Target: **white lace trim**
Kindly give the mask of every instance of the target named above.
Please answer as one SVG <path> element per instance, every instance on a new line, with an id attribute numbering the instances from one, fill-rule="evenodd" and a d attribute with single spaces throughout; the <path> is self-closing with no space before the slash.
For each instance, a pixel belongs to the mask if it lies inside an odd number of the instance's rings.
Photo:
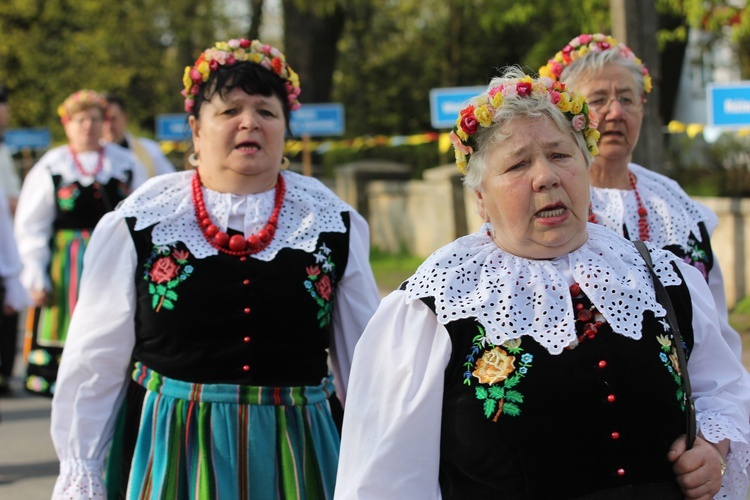
<path id="1" fill-rule="evenodd" d="M 727 439 L 731 441 L 730 452 L 726 458 L 727 468 L 723 478 L 721 490 L 713 498 L 720 499 L 726 498 L 730 499 L 745 500 L 749 482 L 747 472 L 750 461 L 750 446 L 742 434 L 729 419 L 716 412 L 709 412 L 700 412 L 696 415 L 698 428 L 707 441 L 714 443 Z"/>
<path id="2" fill-rule="evenodd" d="M 686 249 L 687 242 L 691 232 L 701 242 L 701 235 L 698 224 L 703 221 L 710 235 L 718 223 L 718 217 L 708 208 L 690 198 L 675 181 L 631 162 L 629 169 L 636 176 L 638 192 L 648 212 L 651 240 L 659 249 L 671 245 L 679 245 Z M 591 201 L 598 222 L 622 235 L 623 222 L 631 238 L 638 238 L 638 221 L 637 204 L 634 190 L 627 190 L 591 187 Z"/>
<path id="3" fill-rule="evenodd" d="M 588 223 L 589 240 L 578 250 L 553 260 L 529 260 L 503 252 L 483 231 L 463 237 L 437 251 L 425 261 L 408 281 L 406 289 L 408 301 L 434 296 L 438 320 L 442 325 L 463 318 L 476 318 L 485 329 L 486 339 L 496 345 L 526 335 L 532 337 L 552 354 L 559 354 L 576 339 L 575 322 L 568 286 L 575 281 L 618 334 L 635 339 L 642 337 L 640 327 L 644 311 L 651 310 L 659 318 L 667 313 L 656 300 L 650 274 L 634 245 L 605 228 Z M 665 286 L 681 284 L 681 280 L 669 263 L 676 259 L 671 253 L 650 247 L 655 270 Z"/>
<path id="4" fill-rule="evenodd" d="M 191 180 L 195 172 L 187 171 L 172 174 L 165 174 L 152 178 L 132 194 L 117 208 L 116 213 L 120 218 L 135 217 L 137 221 L 134 229 L 140 230 L 155 224 L 152 235 L 154 245 L 166 245 L 182 241 L 197 259 L 219 254 L 217 250 L 208 243 L 197 224 L 192 197 Z M 284 170 L 283 175 L 286 182 L 286 194 L 279 218 L 277 232 L 269 246 L 251 257 L 264 261 L 271 261 L 281 249 L 288 248 L 313 252 L 320 233 L 325 232 L 344 233 L 346 229 L 341 213 L 352 209 L 318 180 Z M 264 227 L 273 210 L 274 202 L 274 189 L 265 192 L 243 196 L 213 191 L 204 187 L 204 200 L 214 223 L 224 232 L 229 228 L 243 230 L 246 237 Z"/>
<path id="5" fill-rule="evenodd" d="M 60 467 L 60 474 L 57 479 L 52 495 L 52 500 L 107 499 L 106 489 L 102 475 L 102 463 L 98 461 L 75 459 L 66 459 L 61 462 Z"/>
<path id="6" fill-rule="evenodd" d="M 76 181 L 84 187 L 91 185 L 96 180 L 102 184 L 106 184 L 112 177 L 124 182 L 128 180 L 126 173 L 134 169 L 135 161 L 129 152 L 117 146 L 107 143 L 104 147 L 104 157 L 101 171 L 96 176 L 82 175 L 75 166 L 69 146 L 60 146 L 46 153 L 42 160 L 52 175 L 60 175 L 64 184 L 70 184 Z M 77 157 L 85 171 L 92 172 L 96 169 L 100 154 L 96 151 L 79 152 Z"/>

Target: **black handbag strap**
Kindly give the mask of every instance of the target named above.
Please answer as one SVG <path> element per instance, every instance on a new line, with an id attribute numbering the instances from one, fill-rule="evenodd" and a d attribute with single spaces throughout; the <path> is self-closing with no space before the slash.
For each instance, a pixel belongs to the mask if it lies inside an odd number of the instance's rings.
<path id="1" fill-rule="evenodd" d="M 677 319 L 671 300 L 664 286 L 654 271 L 650 254 L 644 242 L 637 240 L 632 241 L 646 263 L 652 278 L 655 291 L 658 300 L 667 312 L 667 319 L 673 334 L 678 363 L 682 377 L 685 410 L 688 418 L 687 433 L 687 449 L 691 448 L 695 439 L 695 412 L 690 381 L 687 366 L 687 360 Z"/>

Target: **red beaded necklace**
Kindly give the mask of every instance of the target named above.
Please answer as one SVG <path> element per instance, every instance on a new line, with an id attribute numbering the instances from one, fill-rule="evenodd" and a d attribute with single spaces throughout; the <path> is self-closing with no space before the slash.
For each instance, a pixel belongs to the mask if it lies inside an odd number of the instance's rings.
<path id="1" fill-rule="evenodd" d="M 650 232 L 650 228 L 647 217 L 648 213 L 646 208 L 643 203 L 636 185 L 636 180 L 632 172 L 629 172 L 629 180 L 636 199 L 638 215 L 639 215 L 638 227 L 639 233 L 639 240 L 644 241 L 651 241 Z M 593 211 L 593 208 L 590 204 L 588 221 L 592 223 L 598 223 L 595 215 Z"/>
<path id="2" fill-rule="evenodd" d="M 225 254 L 236 256 L 245 256 L 259 252 L 268 246 L 274 237 L 277 228 L 279 214 L 284 200 L 286 187 L 283 176 L 279 173 L 276 185 L 273 211 L 266 226 L 255 234 L 251 235 L 246 239 L 241 234 L 230 236 L 225 232 L 220 231 L 218 227 L 212 223 L 203 198 L 202 183 L 197 168 L 192 180 L 192 192 L 195 211 L 198 224 L 206 240 L 215 248 Z"/>
<path id="3" fill-rule="evenodd" d="M 588 307 L 584 304 L 585 297 L 578 283 L 573 283 L 569 288 L 574 308 L 578 338 L 568 349 L 573 349 L 580 343 L 586 340 L 595 338 L 600 328 L 607 322 L 598 310 L 593 304 Z"/>
<path id="4" fill-rule="evenodd" d="M 98 151 L 98 158 L 97 163 L 93 171 L 90 172 L 85 170 L 83 166 L 80 162 L 77 154 L 75 150 L 70 145 L 69 148 L 73 161 L 76 168 L 81 175 L 95 177 L 102 169 L 103 167 L 104 151 L 102 147 Z"/>

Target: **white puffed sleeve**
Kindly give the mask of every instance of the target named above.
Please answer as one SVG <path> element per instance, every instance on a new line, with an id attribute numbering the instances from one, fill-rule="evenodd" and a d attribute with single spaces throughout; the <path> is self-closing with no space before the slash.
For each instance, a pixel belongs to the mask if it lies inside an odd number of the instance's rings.
<path id="1" fill-rule="evenodd" d="M 712 295 L 701 273 L 687 264 L 680 263 L 680 270 L 689 288 L 693 307 L 694 346 L 688 362 L 688 370 L 695 403 L 698 428 L 704 438 L 713 443 L 728 439 L 730 443 L 730 452 L 727 458 L 727 471 L 723 479 L 722 489 L 716 498 L 745 498 L 748 485 L 748 468 L 750 461 L 750 377 L 722 336 L 717 326 L 719 321 Z"/>
<path id="2" fill-rule="evenodd" d="M 430 309 L 419 300 L 406 304 L 406 292 L 396 291 L 385 298 L 368 325 L 355 350 L 344 421 L 335 499 L 381 500 L 386 499 L 441 499 L 439 483 L 440 437 L 444 372 L 451 354 L 451 342 L 447 332 Z"/>
<path id="3" fill-rule="evenodd" d="M 84 266 L 78 303 L 72 317 L 58 375 L 56 389 L 52 404 L 51 435 L 60 463 L 60 471 L 52 499 L 82 499 L 106 497 L 102 475 L 104 459 L 112 437 L 117 414 L 123 398 L 128 377 L 128 368 L 135 341 L 134 321 L 136 252 L 125 221 L 110 213 L 102 218 L 93 233 L 84 258 Z"/>
<path id="4" fill-rule="evenodd" d="M 335 299 L 333 321 L 333 339 L 330 353 L 337 394 L 342 403 L 345 403 L 350 370 L 355 346 L 370 319 L 380 303 L 380 295 L 369 262 L 369 228 L 364 218 L 355 211 L 350 211 L 351 225 L 349 243 L 349 255 L 346 269 L 338 285 Z"/>
<path id="5" fill-rule="evenodd" d="M 15 215 L 15 235 L 19 253 L 23 264 L 21 279 L 23 286 L 30 291 L 51 290 L 50 278 L 46 270 L 50 259 L 50 252 L 49 243 L 53 230 L 53 224 L 55 217 L 55 198 L 53 181 L 43 157 L 29 172 L 24 180 Z"/>

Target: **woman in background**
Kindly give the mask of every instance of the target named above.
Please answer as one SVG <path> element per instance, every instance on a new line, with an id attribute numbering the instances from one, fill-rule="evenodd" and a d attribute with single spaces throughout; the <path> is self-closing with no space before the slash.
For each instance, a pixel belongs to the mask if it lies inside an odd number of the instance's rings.
<path id="1" fill-rule="evenodd" d="M 15 217 L 15 234 L 23 265 L 21 280 L 30 295 L 34 305 L 27 317 L 25 356 L 28 363 L 25 386 L 28 391 L 50 397 L 54 392 L 59 360 L 65 343 L 70 317 L 76 305 L 84 253 L 93 229 L 102 216 L 110 211 L 147 177 L 143 168 L 132 155 L 118 146 L 100 144 L 107 103 L 101 95 L 91 90 L 81 90 L 69 96 L 58 109 L 67 139 L 67 144 L 50 149 L 32 168 L 24 180 Z"/>

